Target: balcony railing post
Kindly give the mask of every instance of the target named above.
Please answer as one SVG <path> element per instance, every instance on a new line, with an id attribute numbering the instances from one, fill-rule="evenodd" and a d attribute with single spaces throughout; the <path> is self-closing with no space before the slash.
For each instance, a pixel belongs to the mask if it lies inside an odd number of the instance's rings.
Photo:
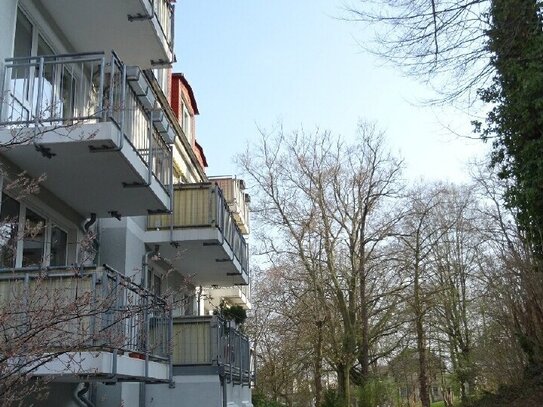
<path id="1" fill-rule="evenodd" d="M 90 342 L 93 348 L 96 342 L 96 313 L 92 313 L 91 315 L 90 322 L 90 333 L 91 335 Z M 96 307 L 96 306 L 98 302 L 96 296 L 96 286 L 97 284 L 96 273 L 92 273 L 91 282 L 92 297 L 91 302 L 91 306 L 92 308 Z"/>
<path id="2" fill-rule="evenodd" d="M 9 102 L 7 102 L 8 98 L 8 91 L 6 91 L 6 89 L 8 81 L 8 76 L 10 72 L 10 68 L 9 70 L 5 63 L 4 66 L 2 78 L 2 82 L 0 85 L 0 118 L 0 122 L 4 122 L 4 105 Z M 11 70 L 13 69 L 12 67 Z"/>
<path id="3" fill-rule="evenodd" d="M 218 339 L 217 341 L 218 335 L 218 325 L 216 320 L 212 319 L 208 325 L 209 333 L 209 338 L 210 338 L 208 346 L 209 346 L 210 362 L 212 365 L 215 361 L 218 365 Z"/>
<path id="4" fill-rule="evenodd" d="M 121 99 L 119 105 L 119 109 L 121 109 L 120 114 L 120 126 L 121 140 L 119 144 L 121 147 L 124 140 L 125 130 L 125 114 L 127 106 L 126 97 L 127 99 L 127 83 L 126 79 L 127 75 L 127 68 L 125 64 L 122 64 L 121 90 Z"/>
<path id="5" fill-rule="evenodd" d="M 114 55 L 112 55 L 111 60 L 110 67 L 109 90 L 108 111 L 108 117 L 114 119 L 114 94 L 115 80 L 114 78 L 115 76 L 116 60 Z"/>
<path id="6" fill-rule="evenodd" d="M 100 62 L 100 75 L 99 82 L 98 105 L 98 113 L 101 117 L 102 121 L 105 121 L 107 118 L 107 113 L 104 107 L 104 87 L 105 75 L 106 59 L 105 55 L 103 55 Z M 92 76 L 91 79 L 92 82 Z"/>
<path id="7" fill-rule="evenodd" d="M 166 340 L 167 349 L 166 349 L 168 357 L 169 371 L 169 388 L 175 388 L 175 383 L 173 379 L 173 311 L 171 306 L 168 311 L 168 331 Z"/>
<path id="8" fill-rule="evenodd" d="M 153 133 L 153 126 L 151 122 L 149 120 L 148 127 L 148 181 L 149 185 L 151 184 L 153 171 L 153 153 L 154 147 L 153 138 L 154 140 Z"/>
<path id="9" fill-rule="evenodd" d="M 172 4 L 170 4 L 170 16 L 169 14 L 170 22 L 170 37 L 168 40 L 170 51 L 172 51 L 174 47 L 174 42 L 175 22 L 175 17 L 174 19 L 175 11 L 175 6 Z"/>
<path id="10" fill-rule="evenodd" d="M 36 104 L 35 122 L 36 130 L 39 124 L 41 115 L 43 114 L 42 109 L 43 87 L 44 62 L 44 57 L 40 57 L 39 61 L 38 86 L 38 92 Z"/>

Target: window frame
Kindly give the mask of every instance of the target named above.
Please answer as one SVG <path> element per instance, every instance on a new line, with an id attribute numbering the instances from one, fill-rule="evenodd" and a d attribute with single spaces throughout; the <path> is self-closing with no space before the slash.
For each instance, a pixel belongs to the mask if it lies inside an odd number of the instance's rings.
<path id="1" fill-rule="evenodd" d="M 70 237 L 69 228 L 64 225 L 60 224 L 43 210 L 33 205 L 15 198 L 8 193 L 2 190 L 2 196 L 8 196 L 19 204 L 19 211 L 17 223 L 17 238 L 15 254 L 15 263 L 14 268 L 49 267 L 51 262 L 52 234 L 52 229 L 56 227 L 66 234 L 64 265 L 58 265 L 58 267 L 67 266 L 69 254 L 69 235 Z M 33 211 L 31 212 L 44 219 L 44 240 L 42 250 L 43 254 L 40 265 L 31 265 L 23 266 L 23 258 L 25 234 L 25 227 L 27 219 L 27 210 Z"/>

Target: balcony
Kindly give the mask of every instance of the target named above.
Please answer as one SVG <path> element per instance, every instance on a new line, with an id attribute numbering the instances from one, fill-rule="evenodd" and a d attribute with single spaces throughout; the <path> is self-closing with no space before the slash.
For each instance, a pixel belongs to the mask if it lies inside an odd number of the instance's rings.
<path id="1" fill-rule="evenodd" d="M 164 129 L 164 121 L 156 125 L 152 118 L 163 110 L 154 94 L 147 77 L 138 68 L 124 66 L 115 55 L 107 56 L 101 53 L 59 55 L 25 58 L 12 58 L 5 61 L 4 79 L 1 90 L 0 121 L 0 153 L 31 177 L 47 176 L 43 186 L 85 217 L 94 212 L 98 217 L 113 216 L 130 216 L 169 211 L 172 179 L 172 150 L 169 144 L 174 137 L 173 124 Z"/>
<path id="2" fill-rule="evenodd" d="M 252 306 L 250 302 L 250 284 L 245 286 L 221 287 L 214 287 L 207 290 L 207 295 L 214 299 L 223 299 L 227 301 L 230 305 L 237 305 L 242 307 L 247 310 L 251 310 Z"/>
<path id="3" fill-rule="evenodd" d="M 173 44 L 173 22 L 174 8 L 170 0 L 52 0 L 42 1 L 42 6 L 59 28 L 65 38 L 69 39 L 75 50 L 97 50 L 105 52 L 115 49 L 126 64 L 138 66 L 145 70 L 158 66 L 170 65 L 174 61 Z"/>
<path id="4" fill-rule="evenodd" d="M 154 215 L 148 217 L 148 228 L 145 238 L 145 243 L 160 245 L 161 255 L 167 259 L 174 267 L 191 280 L 192 284 L 207 286 L 215 285 L 222 286 L 247 285 L 249 281 L 248 270 L 248 246 L 230 211 L 220 188 L 213 183 L 202 183 L 200 184 L 179 184 L 174 186 L 173 199 L 173 213 L 168 215 Z"/>
<path id="5" fill-rule="evenodd" d="M 250 344 L 248 338 L 233 327 L 229 327 L 227 322 L 217 316 L 200 316 L 198 317 L 181 317 L 173 319 L 173 374 L 224 374 L 228 381 L 235 384 L 250 385 L 252 372 Z"/>
<path id="6" fill-rule="evenodd" d="M 10 363 L 3 367 L 13 370 L 14 375 L 24 373 L 59 381 L 95 380 L 100 381 L 118 381 L 169 382 L 171 375 L 170 343 L 172 324 L 171 313 L 163 300 L 112 269 L 106 266 L 98 268 L 88 268 L 8 269 L 0 270 L 0 354 L 9 355 Z"/>

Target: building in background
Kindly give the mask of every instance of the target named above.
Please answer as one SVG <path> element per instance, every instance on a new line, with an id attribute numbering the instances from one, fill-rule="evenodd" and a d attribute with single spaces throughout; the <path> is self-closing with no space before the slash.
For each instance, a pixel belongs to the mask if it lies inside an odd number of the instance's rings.
<path id="1" fill-rule="evenodd" d="M 0 323 L 1 345 L 12 352 L 10 368 L 17 374 L 46 378 L 35 405 L 52 406 L 251 406 L 251 377 L 250 343 L 235 321 L 226 320 L 227 310 L 250 309 L 248 250 L 246 238 L 249 232 L 248 197 L 242 180 L 231 177 L 207 177 L 205 153 L 196 139 L 195 117 L 199 112 L 192 89 L 183 74 L 172 74 L 174 6 L 169 0 L 71 0 L 4 0 L 0 5 L 0 144 L 0 161 L 2 166 L 0 312 L 10 323 Z M 37 190 L 31 179 L 41 179 Z"/>

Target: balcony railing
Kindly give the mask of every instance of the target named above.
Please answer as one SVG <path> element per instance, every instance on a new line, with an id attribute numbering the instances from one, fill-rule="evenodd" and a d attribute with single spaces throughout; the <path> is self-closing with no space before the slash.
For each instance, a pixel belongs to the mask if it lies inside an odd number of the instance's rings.
<path id="1" fill-rule="evenodd" d="M 38 142 L 43 132 L 49 131 L 53 128 L 75 129 L 83 124 L 109 121 L 115 124 L 122 134 L 118 147 L 122 148 L 124 139 L 136 150 L 143 161 L 164 187 L 171 185 L 172 151 L 166 142 L 171 142 L 171 134 L 166 135 L 154 126 L 151 118 L 152 112 L 161 109 L 145 76 L 137 67 L 126 67 L 115 55 L 107 56 L 103 53 L 87 53 L 81 54 L 52 55 L 6 59 L 2 85 L 0 89 L 2 98 L 0 105 L 0 126 L 20 127 L 31 127 L 34 131 L 34 136 L 30 141 Z M 95 135 L 90 133 L 87 138 L 92 139 Z M 68 130 L 67 142 L 71 140 Z M 128 77 L 127 72 L 133 75 Z"/>
<path id="2" fill-rule="evenodd" d="M 228 327 L 228 322 L 217 316 L 197 316 L 195 317 L 181 317 L 173 319 L 173 365 L 178 366 L 194 366 L 211 365 L 224 367 L 225 375 L 232 381 L 250 385 L 251 375 L 251 353 L 249 339 L 233 327 Z"/>
<path id="3" fill-rule="evenodd" d="M 0 270 L 0 347 L 16 358 L 34 358 L 38 362 L 43 355 L 62 355 L 69 352 L 102 351 L 112 352 L 115 358 L 121 353 L 147 361 L 171 362 L 170 343 L 172 324 L 171 311 L 165 301 L 109 267 L 105 266 L 98 268 L 80 268 L 58 267 L 47 269 L 29 268 Z"/>
<path id="4" fill-rule="evenodd" d="M 174 26 L 174 6 L 171 0 L 151 0 L 153 8 L 154 15 L 156 16 L 161 32 L 165 39 L 171 52 L 173 50 Z"/>
<path id="5" fill-rule="evenodd" d="M 174 185 L 173 213 L 169 215 L 153 215 L 148 217 L 148 229 L 165 229 L 214 228 L 218 228 L 224 239 L 231 249 L 234 256 L 239 262 L 244 271 L 248 271 L 248 246 L 241 232 L 234 219 L 220 187 L 211 183 L 201 183 L 197 184 L 180 184 Z"/>

